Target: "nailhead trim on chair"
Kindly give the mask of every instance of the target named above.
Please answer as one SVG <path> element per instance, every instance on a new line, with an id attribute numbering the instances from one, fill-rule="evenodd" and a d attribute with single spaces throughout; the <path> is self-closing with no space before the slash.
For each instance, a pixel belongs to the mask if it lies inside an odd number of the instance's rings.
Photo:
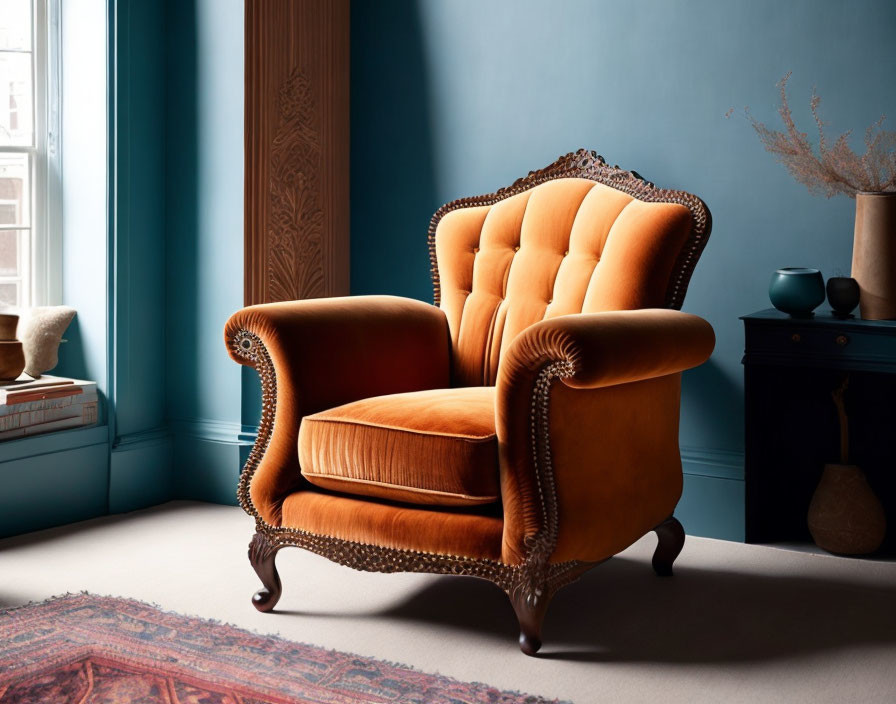
<path id="1" fill-rule="evenodd" d="M 548 181 L 561 178 L 583 178 L 592 180 L 617 189 L 641 201 L 675 203 L 686 206 L 691 212 L 693 225 L 690 235 L 675 263 L 665 299 L 666 306 L 673 309 L 681 308 L 690 278 L 707 240 L 711 225 L 711 214 L 701 199 L 687 192 L 658 188 L 633 171 L 626 171 L 617 166 L 609 166 L 602 156 L 593 151 L 580 149 L 559 158 L 552 164 L 517 180 L 511 185 L 489 194 L 458 199 L 442 206 L 432 217 L 428 232 L 428 241 L 435 305 L 439 306 L 441 293 L 435 245 L 436 230 L 441 219 L 450 211 L 470 207 L 491 205 Z"/>
<path id="2" fill-rule="evenodd" d="M 246 330 L 239 330 L 232 342 L 232 348 L 236 354 L 249 362 L 259 375 L 262 387 L 262 413 L 255 441 L 242 471 L 238 485 L 237 496 L 240 505 L 244 511 L 255 519 L 258 531 L 268 525 L 263 520 L 251 500 L 250 491 L 251 480 L 267 449 L 273 432 L 276 400 L 276 375 L 272 361 L 265 346 L 257 335 Z"/>
<path id="3" fill-rule="evenodd" d="M 262 415 L 256 440 L 242 471 L 237 493 L 240 506 L 255 519 L 257 532 L 250 545 L 250 551 L 260 556 L 287 546 L 300 547 L 338 563 L 359 570 L 379 572 L 417 572 L 474 576 L 493 582 L 513 598 L 521 597 L 533 602 L 549 596 L 597 563 L 577 561 L 549 564 L 549 558 L 556 544 L 558 524 L 556 497 L 548 434 L 550 388 L 553 379 L 572 375 L 573 367 L 569 361 L 556 362 L 545 367 L 536 378 L 531 407 L 532 450 L 543 523 L 541 531 L 526 540 L 527 554 L 522 565 L 509 565 L 491 560 L 385 547 L 346 540 L 293 528 L 270 525 L 260 516 L 250 496 L 251 480 L 269 445 L 273 430 L 276 410 L 276 371 L 265 345 L 257 335 L 247 330 L 239 330 L 231 342 L 234 353 L 256 369 L 262 383 Z"/>
<path id="4" fill-rule="evenodd" d="M 554 379 L 573 376 L 574 370 L 571 361 L 565 360 L 552 363 L 542 369 L 537 376 L 531 401 L 530 414 L 530 435 L 533 464 L 542 517 L 541 531 L 525 539 L 527 573 L 530 580 L 529 593 L 540 597 L 540 585 L 547 582 L 547 569 L 550 557 L 557 543 L 559 520 L 549 432 L 549 406 L 551 385 Z"/>

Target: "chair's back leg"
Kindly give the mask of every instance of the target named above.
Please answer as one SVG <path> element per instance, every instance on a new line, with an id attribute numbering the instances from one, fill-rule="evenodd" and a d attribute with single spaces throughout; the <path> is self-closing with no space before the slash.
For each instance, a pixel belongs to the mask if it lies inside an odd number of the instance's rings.
<path id="1" fill-rule="evenodd" d="M 652 561 L 653 568 L 659 576 L 671 576 L 673 572 L 672 567 L 675 560 L 682 550 L 685 540 L 685 532 L 680 522 L 672 515 L 654 529 L 658 537 L 658 543 Z"/>

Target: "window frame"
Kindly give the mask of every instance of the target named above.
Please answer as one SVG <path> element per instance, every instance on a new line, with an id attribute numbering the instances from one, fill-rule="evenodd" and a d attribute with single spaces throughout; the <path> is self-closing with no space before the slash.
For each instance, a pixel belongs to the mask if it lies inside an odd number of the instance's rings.
<path id="1" fill-rule="evenodd" d="M 27 225 L 0 225 L 0 231 L 20 231 L 18 244 L 19 276 L 0 276 L 0 284 L 19 280 L 18 307 L 24 307 L 60 304 L 62 297 L 62 214 L 60 112 L 61 63 L 60 0 L 30 0 L 32 21 L 32 66 L 33 136 L 31 145 L 0 145 L 0 154 L 24 154 L 28 156 L 27 174 L 30 204 L 30 217 Z"/>

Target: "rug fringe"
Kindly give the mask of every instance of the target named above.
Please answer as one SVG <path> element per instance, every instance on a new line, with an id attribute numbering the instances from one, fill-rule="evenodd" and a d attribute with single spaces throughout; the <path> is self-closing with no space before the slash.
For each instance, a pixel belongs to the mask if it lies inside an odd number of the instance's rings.
<path id="1" fill-rule="evenodd" d="M 17 611 L 30 607 L 42 607 L 58 601 L 86 597 L 115 600 L 143 607 L 150 607 L 169 615 L 190 618 L 209 624 L 225 627 L 261 638 L 268 639 L 281 643 L 317 649 L 333 654 L 371 661 L 394 668 L 399 668 L 425 675 L 435 675 L 447 681 L 460 684 L 474 685 L 485 689 L 494 694 L 518 697 L 527 697 L 526 704 L 573 704 L 567 700 L 548 699 L 514 690 L 503 690 L 488 684 L 476 681 L 463 681 L 436 671 L 428 672 L 404 663 L 396 662 L 354 652 L 341 651 L 335 648 L 328 648 L 310 643 L 288 639 L 278 632 L 274 633 L 261 633 L 223 620 L 192 614 L 186 614 L 166 608 L 155 602 L 108 594 L 96 594 L 83 589 L 78 592 L 69 592 L 52 596 L 40 601 L 30 601 L 21 605 L 0 610 L 0 617 L 13 614 Z"/>

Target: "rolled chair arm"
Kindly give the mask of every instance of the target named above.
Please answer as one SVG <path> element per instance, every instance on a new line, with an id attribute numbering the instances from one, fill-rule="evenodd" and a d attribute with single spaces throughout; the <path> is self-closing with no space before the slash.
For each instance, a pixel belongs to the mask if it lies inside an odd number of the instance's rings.
<path id="1" fill-rule="evenodd" d="M 446 317 L 440 309 L 419 301 L 389 296 L 355 296 L 254 305 L 236 312 L 226 323 L 224 337 L 229 354 L 238 363 L 255 367 L 261 374 L 266 417 L 262 418 L 259 439 L 241 483 L 240 498 L 246 511 L 274 525 L 279 525 L 282 499 L 302 485 L 297 452 L 298 431 L 303 416 L 366 397 L 449 386 L 450 339 Z"/>
<path id="2" fill-rule="evenodd" d="M 564 316 L 543 321 L 525 330 L 511 345 L 501 365 L 498 385 L 513 384 L 527 378 L 548 364 L 561 363 L 569 366 L 561 378 L 564 383 L 573 388 L 597 388 L 652 378 L 682 371 L 700 365 L 710 357 L 716 339 L 711 325 L 697 316 L 667 309 L 644 309 Z"/>
<path id="3" fill-rule="evenodd" d="M 615 508 L 600 504 L 602 487 L 617 486 L 617 496 L 636 496 L 642 487 L 656 487 L 654 508 L 671 512 L 680 493 L 680 458 L 677 446 L 680 372 L 703 363 L 712 353 L 715 337 L 711 326 L 699 317 L 665 308 L 563 316 L 542 321 L 523 331 L 512 343 L 500 363 L 496 393 L 496 421 L 500 454 L 502 499 L 505 517 L 503 559 L 514 563 L 550 560 L 567 525 L 567 536 L 578 534 L 593 546 L 600 542 L 589 533 L 604 529 L 599 515 L 627 511 L 620 497 Z M 556 549 L 563 559 L 602 559 L 600 552 L 568 550 L 565 538 Z"/>

